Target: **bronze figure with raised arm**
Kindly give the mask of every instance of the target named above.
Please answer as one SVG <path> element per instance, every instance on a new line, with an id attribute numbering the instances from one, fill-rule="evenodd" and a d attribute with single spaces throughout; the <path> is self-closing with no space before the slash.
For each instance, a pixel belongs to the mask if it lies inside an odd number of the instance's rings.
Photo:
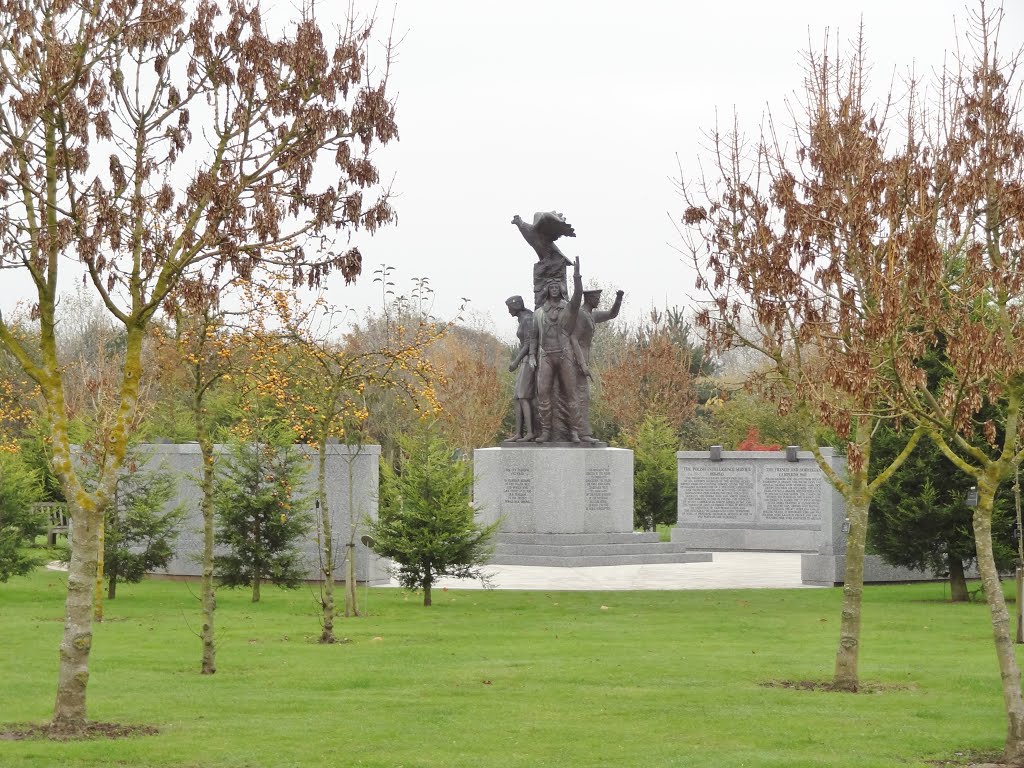
<path id="1" fill-rule="evenodd" d="M 537 386 L 540 432 L 536 442 L 580 442 L 580 429 L 576 374 L 576 357 L 572 336 L 576 326 L 583 295 L 579 258 L 574 263 L 572 298 L 567 303 L 561 286 L 557 280 L 551 280 L 546 284 L 544 304 L 534 313 L 534 337 L 539 352 Z"/>

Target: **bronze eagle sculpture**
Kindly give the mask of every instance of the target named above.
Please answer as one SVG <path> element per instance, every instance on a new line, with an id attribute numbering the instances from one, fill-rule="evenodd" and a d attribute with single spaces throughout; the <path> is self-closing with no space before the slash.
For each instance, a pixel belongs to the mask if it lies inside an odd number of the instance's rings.
<path id="1" fill-rule="evenodd" d="M 575 237 L 574 227 L 567 223 L 562 214 L 554 211 L 534 213 L 533 224 L 526 224 L 518 214 L 513 217 L 512 221 L 517 227 L 524 238 L 537 254 L 538 260 L 551 259 L 563 259 L 566 264 L 573 265 L 572 261 L 563 254 L 554 242 L 561 236 Z"/>

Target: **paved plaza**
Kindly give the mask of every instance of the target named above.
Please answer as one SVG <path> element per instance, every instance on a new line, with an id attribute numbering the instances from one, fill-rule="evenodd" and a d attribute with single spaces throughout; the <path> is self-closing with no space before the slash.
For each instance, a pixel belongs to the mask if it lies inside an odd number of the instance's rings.
<path id="1" fill-rule="evenodd" d="M 661 590 L 751 588 L 813 588 L 801 584 L 801 554 L 788 553 L 715 552 L 710 563 L 628 565 L 590 567 L 557 567 L 492 565 L 485 568 L 491 576 L 491 587 L 499 589 L 548 590 Z M 436 588 L 478 589 L 482 586 L 478 580 L 444 578 L 438 581 Z"/>
<path id="2" fill-rule="evenodd" d="M 494 565 L 487 566 L 486 571 L 490 576 L 489 588 L 532 590 L 651 590 L 771 588 L 775 589 L 816 588 L 801 583 L 801 554 L 785 553 L 714 552 L 712 562 L 703 563 L 627 565 L 588 567 L 561 567 Z M 482 589 L 480 580 L 444 578 L 435 583 L 437 589 Z M 55 560 L 46 566 L 51 570 L 67 570 L 67 564 Z M 385 588 L 400 586 L 393 578 L 390 584 L 380 585 Z"/>

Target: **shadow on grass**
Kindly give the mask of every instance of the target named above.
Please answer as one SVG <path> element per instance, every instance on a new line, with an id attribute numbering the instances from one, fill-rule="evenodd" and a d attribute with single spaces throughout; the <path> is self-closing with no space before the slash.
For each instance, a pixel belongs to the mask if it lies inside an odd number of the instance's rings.
<path id="1" fill-rule="evenodd" d="M 160 732 L 155 726 L 95 722 L 91 722 L 80 728 L 72 730 L 54 728 L 50 723 L 42 724 L 20 723 L 0 725 L 0 741 L 16 741 L 32 739 L 58 741 L 73 741 L 128 738 L 129 737 L 154 735 Z"/>
<path id="2" fill-rule="evenodd" d="M 898 691 L 909 690 L 913 687 L 905 684 L 861 682 L 855 690 L 844 688 L 836 687 L 832 681 L 808 680 L 769 680 L 759 684 L 763 687 L 810 691 L 820 691 L 842 693 L 876 694 L 891 691 Z"/>
<path id="3" fill-rule="evenodd" d="M 971 750 L 956 751 L 951 759 L 934 761 L 930 763 L 938 768 L 1013 768 L 1002 761 L 1002 752 L 982 752 Z"/>

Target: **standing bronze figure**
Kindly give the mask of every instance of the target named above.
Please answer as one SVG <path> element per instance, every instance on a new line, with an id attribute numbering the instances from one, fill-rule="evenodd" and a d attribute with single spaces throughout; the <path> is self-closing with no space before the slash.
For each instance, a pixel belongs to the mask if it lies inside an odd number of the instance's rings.
<path id="1" fill-rule="evenodd" d="M 509 314 L 518 319 L 517 336 L 521 345 L 509 366 L 509 372 L 518 370 L 513 396 L 516 408 L 516 433 L 514 440 L 521 442 L 533 441 L 535 437 L 534 430 L 533 405 L 536 395 L 537 343 L 534 333 L 534 313 L 526 308 L 522 296 L 516 295 L 506 300 Z"/>
<path id="2" fill-rule="evenodd" d="M 590 398 L 590 389 L 593 378 L 590 368 L 591 348 L 597 323 L 606 322 L 617 317 L 620 309 L 624 293 L 621 289 L 616 292 L 616 297 L 611 309 L 606 311 L 598 310 L 602 291 L 598 289 L 584 291 L 582 305 L 578 315 L 573 337 L 578 368 L 577 385 L 577 399 L 580 416 L 580 439 L 586 442 L 598 442 L 593 436 L 589 418 Z"/>
<path id="3" fill-rule="evenodd" d="M 540 432 L 536 442 L 580 442 L 580 428 L 576 381 L 576 358 L 572 335 L 575 329 L 582 299 L 582 282 L 578 257 L 574 262 L 572 298 L 566 302 L 561 285 L 555 280 L 549 281 L 546 287 L 544 304 L 534 313 L 534 338 L 539 352 L 537 386 Z"/>

